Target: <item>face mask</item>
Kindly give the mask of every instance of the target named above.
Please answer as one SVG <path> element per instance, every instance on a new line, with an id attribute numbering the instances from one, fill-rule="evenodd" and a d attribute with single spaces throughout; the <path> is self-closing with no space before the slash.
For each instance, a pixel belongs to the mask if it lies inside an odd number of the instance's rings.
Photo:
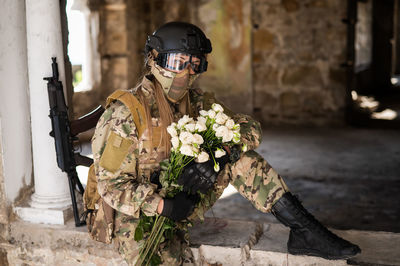
<path id="1" fill-rule="evenodd" d="M 200 74 L 190 75 L 189 73 L 189 69 L 187 68 L 182 71 L 183 72 L 177 73 L 173 72 L 165 69 L 161 67 L 154 63 L 154 62 L 151 58 L 148 63 L 151 67 L 151 72 L 157 80 L 161 85 L 166 96 L 171 102 L 175 103 L 179 101 L 184 97 L 195 80 Z"/>

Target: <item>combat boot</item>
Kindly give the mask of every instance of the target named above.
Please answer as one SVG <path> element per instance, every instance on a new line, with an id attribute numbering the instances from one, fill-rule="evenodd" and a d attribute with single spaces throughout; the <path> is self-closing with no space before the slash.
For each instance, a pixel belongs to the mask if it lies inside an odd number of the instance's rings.
<path id="1" fill-rule="evenodd" d="M 279 221 L 291 229 L 287 246 L 289 253 L 295 255 L 306 255 L 322 257 L 328 259 L 347 259 L 361 252 L 359 247 L 341 238 L 330 231 L 319 222 L 304 208 L 299 200 L 289 192 L 286 192 L 272 207 L 272 212 Z"/>

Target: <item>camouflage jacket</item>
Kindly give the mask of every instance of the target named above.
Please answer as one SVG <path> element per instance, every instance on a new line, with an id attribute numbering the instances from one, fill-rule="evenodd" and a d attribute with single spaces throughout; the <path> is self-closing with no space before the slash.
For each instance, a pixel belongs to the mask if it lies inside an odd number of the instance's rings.
<path id="1" fill-rule="evenodd" d="M 126 230 L 127 224 L 135 224 L 135 220 L 139 217 L 141 211 L 148 216 L 152 216 L 156 214 L 157 207 L 161 199 L 156 186 L 150 182 L 150 176 L 152 172 L 159 170 L 159 162 L 164 159 L 160 150 L 164 148 L 155 144 L 149 146 L 148 132 L 144 131 L 140 138 L 130 111 L 125 105 L 118 101 L 113 101 L 106 110 L 97 124 L 95 133 L 92 139 L 92 146 L 94 161 L 94 166 L 97 182 L 97 188 L 102 200 L 116 210 L 115 223 L 110 230 L 121 233 L 121 228 L 125 228 L 124 232 L 132 230 Z M 241 129 L 242 143 L 246 143 L 249 150 L 257 148 L 261 140 L 261 131 L 260 124 L 246 115 L 236 114 L 232 116 L 236 123 L 240 123 Z M 229 178 L 222 169 L 214 187 L 198 205 L 188 220 L 203 219 L 204 212 L 212 206 L 229 183 Z M 150 76 L 143 78 L 141 85 L 143 93 L 150 107 L 153 129 L 159 126 L 160 120 L 154 94 L 154 86 Z M 189 96 L 192 109 L 196 114 L 203 109 L 207 110 L 217 100 L 210 94 L 204 93 L 198 89 L 191 89 Z M 170 103 L 175 122 L 185 114 L 179 113 L 177 106 Z M 135 96 L 136 90 L 130 90 Z"/>

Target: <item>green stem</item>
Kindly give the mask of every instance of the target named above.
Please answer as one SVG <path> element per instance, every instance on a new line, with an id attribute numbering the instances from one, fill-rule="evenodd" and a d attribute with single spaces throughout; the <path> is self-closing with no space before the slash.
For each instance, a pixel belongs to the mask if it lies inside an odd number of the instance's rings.
<path id="1" fill-rule="evenodd" d="M 151 232 L 150 235 L 146 240 L 143 247 L 143 250 L 140 255 L 140 265 L 144 262 L 147 256 L 147 255 L 151 248 L 151 244 L 153 241 L 154 235 L 156 230 L 159 225 L 158 223 L 159 219 L 160 216 L 157 216 Z"/>
<path id="2" fill-rule="evenodd" d="M 214 157 L 212 148 L 210 147 L 208 143 L 207 142 L 207 147 L 209 150 L 212 158 L 214 162 L 215 165 L 216 163 L 216 161 Z"/>
<path id="3" fill-rule="evenodd" d="M 149 265 L 150 262 L 152 257 L 154 254 L 154 253 L 158 248 L 161 241 L 162 236 L 165 230 L 163 225 L 162 227 L 161 230 L 157 235 L 156 238 L 157 239 L 155 244 L 153 245 L 153 249 L 152 249 L 150 254 L 152 254 L 149 257 L 147 261 L 146 266 Z"/>
<path id="4" fill-rule="evenodd" d="M 164 223 L 166 218 L 161 216 L 158 216 L 156 219 L 155 225 L 153 227 L 152 233 L 148 239 L 148 242 L 146 241 L 148 244 L 146 248 L 146 250 L 143 256 L 144 256 L 144 258 L 143 262 L 144 262 L 146 257 L 148 257 L 148 261 L 150 260 L 154 253 L 155 248 L 159 248 L 155 246 L 154 245 L 154 241 L 158 241 L 160 238 L 159 234 L 160 232 L 164 227 Z"/>

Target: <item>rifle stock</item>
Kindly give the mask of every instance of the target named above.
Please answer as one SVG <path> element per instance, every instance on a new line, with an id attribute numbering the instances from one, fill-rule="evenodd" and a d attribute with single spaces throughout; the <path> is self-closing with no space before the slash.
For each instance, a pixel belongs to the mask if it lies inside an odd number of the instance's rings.
<path id="1" fill-rule="evenodd" d="M 86 131 L 96 126 L 97 122 L 101 116 L 104 112 L 105 109 L 100 105 L 98 107 L 89 113 L 81 117 L 76 120 L 71 121 L 71 132 L 72 136 L 76 136 L 78 134 Z"/>

